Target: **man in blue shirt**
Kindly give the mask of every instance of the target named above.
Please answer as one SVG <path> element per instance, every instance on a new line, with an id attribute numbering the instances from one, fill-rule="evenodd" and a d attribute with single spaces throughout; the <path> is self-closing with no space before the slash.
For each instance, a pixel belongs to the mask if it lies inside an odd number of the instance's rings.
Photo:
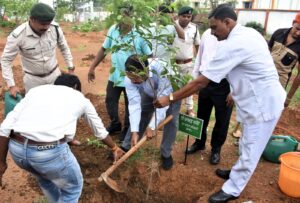
<path id="1" fill-rule="evenodd" d="M 171 155 L 172 147 L 173 143 L 174 143 L 177 131 L 177 124 L 180 108 L 180 101 L 174 103 L 161 109 L 156 109 L 156 120 L 153 114 L 155 110 L 152 102 L 158 97 L 165 95 L 169 95 L 173 90 L 171 84 L 166 75 L 160 75 L 164 68 L 167 64 L 155 58 L 147 60 L 142 60 L 138 55 L 132 55 L 127 60 L 125 64 L 126 75 L 125 80 L 125 86 L 129 103 L 130 127 L 122 144 L 122 148 L 126 150 L 135 145 L 139 139 L 143 136 L 144 132 L 146 136 L 150 138 L 155 136 L 155 130 L 158 123 L 171 114 L 173 117 L 172 121 L 165 125 L 161 146 L 161 151 L 162 165 L 163 169 L 168 170 L 172 168 L 173 164 L 173 159 Z"/>
<path id="2" fill-rule="evenodd" d="M 125 90 L 124 83 L 124 75 L 121 73 L 125 71 L 125 62 L 128 57 L 133 54 L 146 55 L 151 55 L 151 50 L 144 39 L 137 33 L 133 29 L 133 25 L 127 22 L 131 22 L 125 18 L 129 18 L 132 11 L 132 6 L 128 6 L 123 8 L 120 8 L 123 16 L 123 21 L 118 24 L 111 26 L 107 34 L 106 38 L 95 59 L 91 65 L 88 75 L 88 81 L 94 81 L 95 77 L 95 70 L 99 63 L 104 59 L 106 55 L 105 51 L 114 47 L 118 46 L 123 47 L 115 51 L 112 52 L 111 62 L 114 69 L 114 71 L 110 74 L 106 90 L 106 108 L 111 120 L 110 126 L 106 130 L 111 134 L 122 130 L 120 119 L 119 118 L 118 111 L 119 99 L 122 92 L 123 92 L 125 100 L 125 116 L 124 127 L 120 137 L 121 142 L 123 140 L 129 126 L 128 111 L 128 102 Z"/>

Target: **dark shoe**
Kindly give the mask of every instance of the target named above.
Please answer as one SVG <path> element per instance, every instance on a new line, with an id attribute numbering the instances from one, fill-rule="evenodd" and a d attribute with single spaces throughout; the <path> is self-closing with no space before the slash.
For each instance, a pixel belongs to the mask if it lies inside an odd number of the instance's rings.
<path id="1" fill-rule="evenodd" d="M 119 133 L 122 129 L 122 128 L 121 124 L 117 125 L 111 125 L 107 128 L 105 129 L 110 133 L 108 134 L 112 134 Z"/>
<path id="2" fill-rule="evenodd" d="M 231 200 L 234 200 L 239 198 L 232 195 L 226 193 L 221 190 L 220 190 L 209 197 L 209 202 L 212 203 L 225 203 Z"/>
<path id="3" fill-rule="evenodd" d="M 220 153 L 218 152 L 211 152 L 210 161 L 211 164 L 215 165 L 219 163 L 220 161 Z"/>
<path id="4" fill-rule="evenodd" d="M 186 154 L 192 154 L 200 150 L 204 150 L 205 148 L 205 146 L 201 146 L 196 142 L 190 146 L 187 150 Z"/>
<path id="5" fill-rule="evenodd" d="M 215 172 L 217 176 L 223 179 L 228 180 L 229 179 L 231 170 L 227 170 L 217 169 Z"/>
<path id="6" fill-rule="evenodd" d="M 166 158 L 162 156 L 161 155 L 162 161 L 162 168 L 165 170 L 170 170 L 172 168 L 173 164 L 173 160 L 172 156 L 171 156 L 167 158 Z"/>

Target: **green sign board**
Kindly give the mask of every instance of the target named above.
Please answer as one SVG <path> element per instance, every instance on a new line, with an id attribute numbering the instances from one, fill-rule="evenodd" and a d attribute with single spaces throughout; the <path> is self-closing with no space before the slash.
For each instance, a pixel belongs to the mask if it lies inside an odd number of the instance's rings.
<path id="1" fill-rule="evenodd" d="M 201 139 L 201 136 L 203 124 L 204 121 L 201 119 L 188 116 L 184 114 L 179 114 L 179 131 L 186 133 L 198 139 Z"/>

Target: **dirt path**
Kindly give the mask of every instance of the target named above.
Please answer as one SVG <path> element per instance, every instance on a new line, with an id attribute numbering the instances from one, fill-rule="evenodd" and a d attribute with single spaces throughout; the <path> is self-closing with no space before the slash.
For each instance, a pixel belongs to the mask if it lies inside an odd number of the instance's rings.
<path id="1" fill-rule="evenodd" d="M 158 170 L 154 171 L 149 195 L 146 201 L 152 161 L 159 164 L 159 155 L 152 156 L 159 153 L 159 138 L 148 143 L 135 155 L 112 174 L 112 178 L 121 182 L 127 187 L 127 192 L 123 194 L 115 193 L 104 184 L 100 184 L 97 179 L 109 166 L 111 162 L 107 158 L 107 149 L 87 145 L 87 138 L 93 138 L 92 133 L 88 126 L 80 120 L 78 125 L 77 138 L 83 142 L 83 146 L 72 148 L 80 164 L 85 179 L 83 191 L 80 202 L 155 202 L 173 203 L 198 202 L 206 202 L 209 195 L 218 190 L 224 182 L 214 175 L 215 168 L 231 168 L 238 156 L 238 149 L 234 144 L 235 140 L 229 136 L 222 150 L 222 160 L 218 166 L 213 166 L 208 163 L 210 152 L 209 144 L 204 152 L 189 156 L 187 165 L 183 165 L 185 144 L 186 138 L 178 134 L 173 152 L 175 163 L 174 167 L 169 172 Z M 109 56 L 96 71 L 96 81 L 92 84 L 87 83 L 87 72 L 90 64 L 104 39 L 104 32 L 83 34 L 71 32 L 67 26 L 65 27 L 66 37 L 72 50 L 76 71 L 82 82 L 83 90 L 91 100 L 106 125 L 108 124 L 108 118 L 104 104 L 104 96 L 110 64 Z M 261 160 L 254 175 L 237 202 L 251 201 L 256 202 L 300 202 L 299 200 L 290 198 L 281 193 L 277 184 L 279 172 L 279 165 Z M 4 176 L 5 189 L 0 190 L 0 203 L 31 202 L 42 202 L 43 198 L 34 180 L 25 172 L 19 169 L 9 157 L 8 162 L 9 167 Z M 285 110 L 274 133 L 292 135 L 300 141 L 300 132 L 299 127 L 300 119 L 299 108 Z M 14 61 L 17 85 L 22 86 L 22 73 L 20 67 L 20 59 Z M 0 38 L 0 55 L 5 44 L 6 38 Z M 63 67 L 64 61 L 58 53 L 59 63 Z M 120 116 L 124 114 L 123 105 L 120 106 Z M 0 100 L 0 109 L 3 110 L 3 101 Z"/>

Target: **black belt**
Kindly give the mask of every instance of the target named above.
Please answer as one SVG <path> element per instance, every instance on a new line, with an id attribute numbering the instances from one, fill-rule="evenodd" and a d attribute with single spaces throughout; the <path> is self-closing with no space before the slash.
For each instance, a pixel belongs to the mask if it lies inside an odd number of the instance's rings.
<path id="1" fill-rule="evenodd" d="M 25 71 L 25 73 L 26 73 L 33 76 L 41 77 L 42 78 L 48 76 L 55 71 L 58 67 L 58 65 L 56 65 L 50 72 L 42 74 L 36 74 Z"/>
<path id="2" fill-rule="evenodd" d="M 24 137 L 19 133 L 15 132 L 12 132 L 10 135 L 10 139 L 11 139 L 21 144 L 24 144 L 28 139 L 27 144 L 32 145 L 44 146 L 49 145 L 55 145 L 59 143 L 61 144 L 66 142 L 66 138 L 63 138 L 57 141 L 51 142 L 39 142 L 32 140 L 29 139 Z"/>

